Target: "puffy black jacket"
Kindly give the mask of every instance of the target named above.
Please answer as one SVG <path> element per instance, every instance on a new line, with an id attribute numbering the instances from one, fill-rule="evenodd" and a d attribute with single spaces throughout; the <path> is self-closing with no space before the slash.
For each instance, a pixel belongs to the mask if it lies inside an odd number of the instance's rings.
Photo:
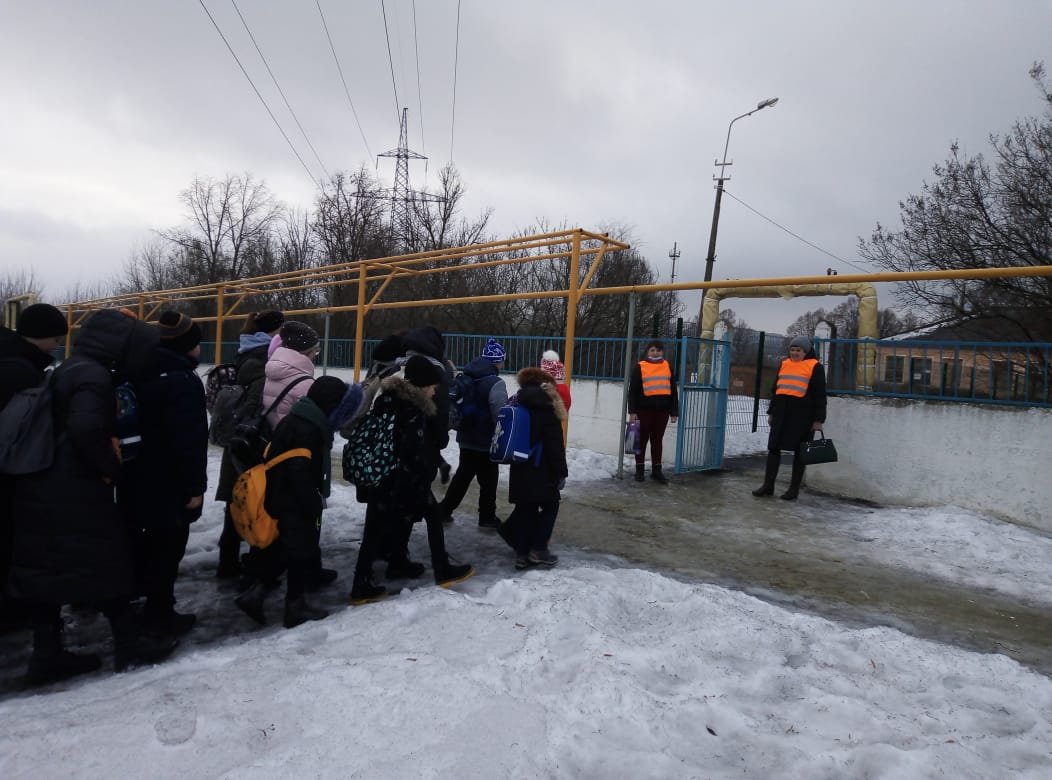
<path id="1" fill-rule="evenodd" d="M 115 385 L 126 379 L 134 381 L 148 375 L 151 353 L 159 342 L 157 329 L 109 309 L 94 314 L 85 324 L 70 359 L 58 366 L 53 379 L 56 451 L 51 469 L 15 480 L 15 527 L 10 590 L 15 596 L 45 603 L 96 602 L 111 598 L 132 595 L 134 584 L 129 536 L 119 514 L 113 486 L 120 476 L 120 463 L 112 442 L 116 434 Z"/>
<path id="2" fill-rule="evenodd" d="M 513 463 L 510 467 L 509 502 L 513 504 L 523 502 L 551 502 L 559 499 L 558 483 L 568 475 L 562 425 L 562 420 L 566 419 L 565 407 L 554 385 L 542 378 L 543 372 L 534 368 L 527 368 L 519 372 L 520 389 L 517 395 L 518 403 L 530 412 L 530 447 L 542 443 L 541 463 L 536 466 L 533 458 L 523 463 Z"/>
<path id="3" fill-rule="evenodd" d="M 421 389 L 404 380 L 399 374 L 384 378 L 381 385 L 382 392 L 374 402 L 373 413 L 393 412 L 395 419 L 395 439 L 399 465 L 377 485 L 368 490 L 368 500 L 384 514 L 401 519 L 416 519 L 422 515 L 430 500 L 432 482 L 437 469 L 438 452 L 428 441 L 428 422 L 434 417 L 436 405 Z"/>
<path id="4" fill-rule="evenodd" d="M 299 560 L 312 560 L 318 556 L 318 542 L 323 506 L 323 498 L 329 495 L 331 475 L 331 451 L 333 443 L 333 432 L 325 415 L 313 400 L 304 397 L 294 403 L 288 415 L 283 418 L 275 430 L 268 453 L 268 459 L 290 450 L 303 447 L 311 451 L 311 458 L 291 458 L 271 468 L 267 474 L 266 509 L 278 522 L 280 538 L 288 557 Z"/>
<path id="5" fill-rule="evenodd" d="M 152 376 L 134 384 L 139 408 L 139 430 L 142 440 L 137 456 L 123 465 L 118 494 L 123 507 L 138 528 L 175 527 L 198 518 L 202 510 L 185 510 L 185 505 L 191 498 L 203 494 L 207 486 L 207 422 L 204 387 L 195 370 L 197 360 L 164 347 L 159 347 L 154 351 Z"/>
<path id="6" fill-rule="evenodd" d="M 250 409 L 259 409 L 262 403 L 262 395 L 265 382 L 265 368 L 267 357 L 268 345 L 264 344 L 239 353 L 234 360 L 237 372 L 237 383 L 245 387 L 246 391 L 243 403 Z M 214 498 L 218 501 L 228 502 L 232 499 L 231 492 L 238 473 L 228 449 L 224 449 L 221 459 L 219 475 Z"/>

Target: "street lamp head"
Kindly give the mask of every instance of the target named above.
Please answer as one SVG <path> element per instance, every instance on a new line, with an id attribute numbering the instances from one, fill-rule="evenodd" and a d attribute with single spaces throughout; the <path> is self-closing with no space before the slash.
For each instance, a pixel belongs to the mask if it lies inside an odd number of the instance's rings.
<path id="1" fill-rule="evenodd" d="M 757 110 L 775 106 L 778 103 L 779 99 L 778 97 L 773 97 L 762 101 L 757 105 Z"/>

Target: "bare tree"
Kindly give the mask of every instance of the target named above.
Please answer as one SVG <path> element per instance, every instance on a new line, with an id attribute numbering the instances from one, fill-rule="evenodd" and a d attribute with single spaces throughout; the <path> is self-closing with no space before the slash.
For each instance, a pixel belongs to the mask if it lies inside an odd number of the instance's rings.
<path id="1" fill-rule="evenodd" d="M 878 224 L 869 241 L 860 240 L 860 253 L 881 268 L 892 271 L 905 271 L 1035 266 L 1052 264 L 1052 92 L 1045 82 L 1044 66 L 1037 62 L 1029 72 L 1045 102 L 1045 114 L 1016 121 L 1007 135 L 990 137 L 993 154 L 992 164 L 982 156 L 964 157 L 957 144 L 951 146 L 949 160 L 933 168 L 934 182 L 924 182 L 921 195 L 912 195 L 900 204 L 902 229 L 892 230 Z M 901 299 L 911 308 L 926 314 L 928 321 L 981 327 L 975 331 L 977 339 L 984 333 L 1013 339 L 1052 341 L 1052 279 L 1045 277 L 1024 278 L 902 283 L 897 290 Z"/>
<path id="2" fill-rule="evenodd" d="M 39 296 L 43 287 L 32 268 L 6 269 L 0 277 L 0 300 L 5 301 L 13 297 L 30 294 Z"/>
<path id="3" fill-rule="evenodd" d="M 266 243 L 272 224 L 282 211 L 266 184 L 247 173 L 243 175 L 228 175 L 222 180 L 198 177 L 179 195 L 187 211 L 189 226 L 159 232 L 164 239 L 182 248 L 184 265 L 196 277 L 194 283 L 213 283 L 243 278 L 249 271 L 249 248 Z"/>

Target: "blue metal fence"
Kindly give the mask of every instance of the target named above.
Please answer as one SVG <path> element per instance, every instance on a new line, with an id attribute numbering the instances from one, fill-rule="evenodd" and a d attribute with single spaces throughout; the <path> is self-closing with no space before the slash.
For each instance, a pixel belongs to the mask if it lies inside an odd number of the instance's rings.
<path id="1" fill-rule="evenodd" d="M 1052 407 L 1052 344 L 1024 342 L 881 341 L 848 339 L 815 340 L 826 367 L 828 391 L 835 394 L 857 395 Z M 623 338 L 576 338 L 574 342 L 574 379 L 621 380 L 625 377 L 625 342 Z M 503 370 L 511 374 L 526 366 L 537 366 L 544 351 L 553 348 L 565 360 L 562 337 L 526 336 L 496 336 L 509 354 Z M 459 368 L 481 353 L 488 336 L 476 334 L 445 334 L 447 354 Z M 328 366 L 345 368 L 353 365 L 354 340 L 330 339 L 328 345 Z M 681 379 L 695 379 L 697 360 L 693 359 L 688 348 L 685 361 L 680 359 L 680 344 L 671 340 L 666 342 L 666 356 L 672 365 L 686 372 Z M 365 340 L 362 366 L 368 366 L 377 340 Z M 634 362 L 650 338 L 635 338 L 630 360 Z M 237 346 L 236 342 L 223 343 L 223 361 L 233 360 Z M 214 344 L 204 343 L 201 348 L 205 357 L 214 354 Z M 859 354 L 871 354 L 859 372 Z M 859 350 L 861 344 L 872 351 Z"/>
<path id="2" fill-rule="evenodd" d="M 1052 343 L 1006 342 L 912 341 L 835 339 L 816 341 L 816 347 L 823 356 L 826 367 L 828 392 L 836 394 L 907 398 L 1044 407 L 1052 407 Z"/>

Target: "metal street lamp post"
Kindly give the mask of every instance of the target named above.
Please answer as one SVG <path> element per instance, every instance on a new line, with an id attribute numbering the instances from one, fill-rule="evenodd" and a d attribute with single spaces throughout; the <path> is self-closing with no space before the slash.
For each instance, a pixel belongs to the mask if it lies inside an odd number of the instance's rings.
<path id="1" fill-rule="evenodd" d="M 715 251 L 719 217 L 722 197 L 726 180 L 725 171 L 726 166 L 732 164 L 727 161 L 727 154 L 732 126 L 737 120 L 751 115 L 762 109 L 775 106 L 778 102 L 779 97 L 772 97 L 758 103 L 756 108 L 732 119 L 728 126 L 723 159 L 715 164 L 720 167 L 720 173 L 717 179 L 716 193 L 705 267 L 704 281 L 711 281 L 715 256 Z M 698 322 L 700 330 L 702 314 L 700 309 Z M 705 300 L 705 290 L 702 292 L 702 308 Z"/>

